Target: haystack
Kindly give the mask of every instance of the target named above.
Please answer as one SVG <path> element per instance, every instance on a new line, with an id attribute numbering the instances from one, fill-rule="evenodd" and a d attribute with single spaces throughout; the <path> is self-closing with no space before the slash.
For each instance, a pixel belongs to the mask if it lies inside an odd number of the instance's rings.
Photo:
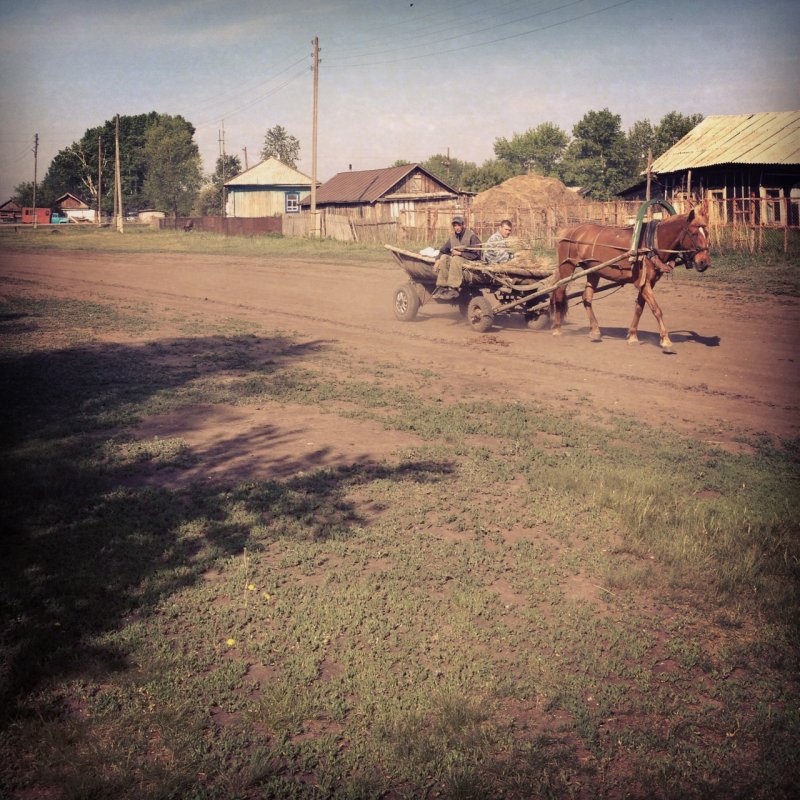
<path id="1" fill-rule="evenodd" d="M 527 174 L 514 177 L 477 195 L 473 200 L 472 207 L 475 211 L 488 211 L 503 215 L 511 215 L 514 211 L 524 209 L 539 210 L 558 205 L 568 205 L 581 204 L 585 202 L 576 192 L 570 190 L 559 179 L 532 174 Z"/>

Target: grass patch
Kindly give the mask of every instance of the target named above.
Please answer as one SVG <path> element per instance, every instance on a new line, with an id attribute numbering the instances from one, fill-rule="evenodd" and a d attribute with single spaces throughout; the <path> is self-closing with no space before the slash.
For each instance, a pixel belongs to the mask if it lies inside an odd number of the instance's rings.
<path id="1" fill-rule="evenodd" d="M 316 260 L 365 262 L 371 265 L 391 264 L 385 249 L 380 245 L 338 242 L 330 239 L 291 238 L 278 235 L 250 236 L 225 236 L 221 234 L 198 232 L 187 234 L 180 231 L 158 230 L 150 226 L 129 225 L 122 234 L 110 228 L 97 228 L 93 226 L 65 226 L 57 230 L 20 228 L 18 232 L 0 226 L 0 249 L 29 251 L 54 250 L 131 253 L 176 253 L 192 255 L 214 255 L 256 257 L 285 257 Z"/>
<path id="2" fill-rule="evenodd" d="M 372 368 L 284 333 L 199 328 L 173 340 L 147 340 L 149 311 L 54 300 L 22 300 L 7 286 L 0 318 L 3 419 L 0 423 L 4 578 L 0 592 L 0 790 L 6 796 L 251 798 L 486 797 L 792 797 L 798 786 L 798 516 L 797 442 L 752 441 L 752 455 L 735 455 L 664 430 L 605 426 L 523 403 L 436 403 L 409 389 L 390 362 Z M 131 426 L 153 415 L 211 403 L 250 405 L 300 403 L 413 434 L 415 443 L 384 463 L 344 463 L 271 480 L 222 479 L 170 488 L 136 482 L 143 472 L 191 468 L 197 458 L 183 437 L 137 439 Z"/>

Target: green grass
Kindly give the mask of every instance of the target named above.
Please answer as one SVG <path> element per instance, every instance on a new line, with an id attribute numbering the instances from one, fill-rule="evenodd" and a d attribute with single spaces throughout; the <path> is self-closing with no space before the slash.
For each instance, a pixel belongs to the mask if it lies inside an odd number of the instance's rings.
<path id="1" fill-rule="evenodd" d="M 391 261 L 382 245 L 343 243 L 328 239 L 290 238 L 272 234 L 260 236 L 235 236 L 198 232 L 187 234 L 180 231 L 159 230 L 149 226 L 129 225 L 122 234 L 111 228 L 97 228 L 93 226 L 67 226 L 51 229 L 36 229 L 20 228 L 18 232 L 0 225 L 0 249 L 27 250 L 78 250 L 129 253 L 181 253 L 197 255 L 219 255 L 253 257 L 288 257 L 308 259 L 347 260 L 390 265 Z"/>
<path id="2" fill-rule="evenodd" d="M 654 797 L 793 797 L 800 784 L 797 621 L 800 617 L 798 442 L 752 437 L 742 455 L 664 430 L 604 424 L 537 405 L 493 401 L 442 404 L 413 389 L 391 363 L 365 366 L 332 346 L 305 362 L 306 341 L 286 333 L 178 319 L 174 338 L 150 340 L 153 310 L 23 297 L 6 281 L 0 311 L 0 421 L 4 578 L 0 590 L 0 794 L 11 797 L 101 798 Z M 224 480 L 168 485 L 157 479 L 196 467 L 199 460 L 183 437 L 137 438 L 131 426 L 156 414 L 186 412 L 210 402 L 277 410 L 288 402 L 323 408 L 329 414 L 409 433 L 409 445 L 390 461 L 306 468 L 282 480 Z"/>

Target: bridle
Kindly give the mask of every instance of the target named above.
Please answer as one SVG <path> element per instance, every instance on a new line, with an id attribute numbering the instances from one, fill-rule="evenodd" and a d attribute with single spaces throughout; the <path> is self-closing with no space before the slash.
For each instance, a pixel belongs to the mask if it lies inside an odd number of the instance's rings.
<path id="1" fill-rule="evenodd" d="M 696 231 L 692 230 L 691 223 L 688 218 L 677 239 L 677 241 L 681 249 L 663 249 L 658 247 L 657 240 L 657 228 L 656 231 L 656 240 L 655 249 L 661 252 L 675 254 L 675 263 L 683 263 L 686 267 L 690 267 L 699 254 L 709 252 L 708 236 L 704 225 L 698 225 Z M 688 236 L 692 246 L 688 248 L 683 247 L 685 240 Z"/>

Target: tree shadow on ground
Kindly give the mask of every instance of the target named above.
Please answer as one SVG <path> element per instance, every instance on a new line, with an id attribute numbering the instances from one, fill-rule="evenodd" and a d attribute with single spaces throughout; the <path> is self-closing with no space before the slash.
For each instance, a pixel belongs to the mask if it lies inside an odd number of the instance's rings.
<path id="1" fill-rule="evenodd" d="M 27 697 L 40 686 L 78 672 L 115 670 L 127 667 L 125 652 L 97 644 L 98 637 L 121 626 L 134 615 L 147 615 L 174 592 L 197 581 L 218 559 L 263 545 L 232 508 L 243 508 L 265 525 L 280 520 L 270 535 L 316 539 L 349 535 L 364 522 L 345 494 L 372 481 L 437 481 L 452 470 L 448 463 L 417 461 L 388 466 L 372 463 L 340 463 L 285 480 L 230 485 L 221 480 L 172 489 L 130 484 L 130 465 L 108 457 L 109 442 L 142 415 L 196 403 L 198 382 L 205 398 L 217 391 L 216 384 L 244 381 L 251 397 L 265 391 L 270 399 L 303 389 L 288 367 L 305 355 L 326 345 L 320 341 L 298 344 L 286 338 L 216 337 L 166 340 L 138 345 L 96 344 L 18 355 L 0 354 L 0 401 L 5 412 L 0 424 L 2 498 L 0 506 L 6 532 L 0 536 L 2 660 L 0 664 L 0 723 L 4 724 L 27 708 Z M 247 450 L 247 440 L 235 442 L 236 451 Z M 223 390 L 216 401 L 231 399 Z M 295 466 L 314 466 L 299 459 Z"/>

